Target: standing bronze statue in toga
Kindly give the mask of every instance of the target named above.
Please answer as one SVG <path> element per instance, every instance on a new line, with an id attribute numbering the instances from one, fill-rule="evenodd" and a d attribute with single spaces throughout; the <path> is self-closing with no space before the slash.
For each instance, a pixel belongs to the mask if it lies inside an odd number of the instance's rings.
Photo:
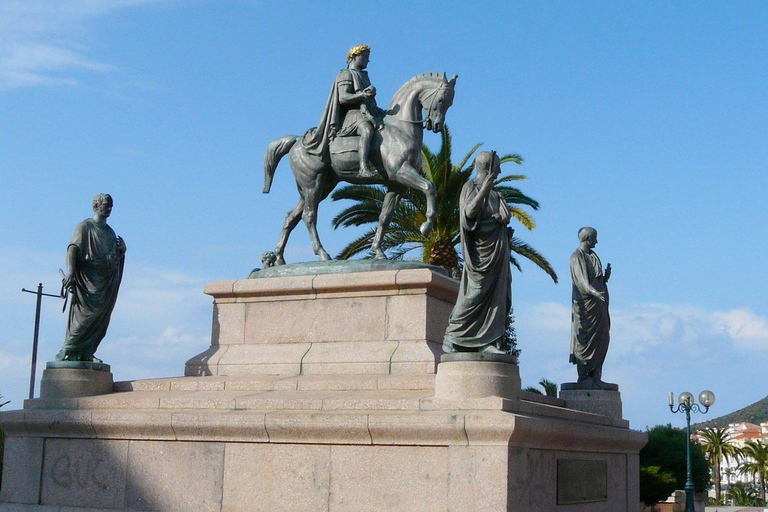
<path id="1" fill-rule="evenodd" d="M 464 263 L 457 302 L 451 314 L 444 339 L 443 349 L 448 353 L 457 352 L 479 352 L 495 354 L 506 354 L 505 337 L 506 323 L 511 307 L 510 237 L 512 233 L 508 226 L 511 216 L 505 198 L 492 188 L 500 171 L 500 161 L 495 152 L 484 151 L 478 154 L 475 160 L 476 178 L 464 184 L 460 198 L 460 235 Z"/>
<path id="2" fill-rule="evenodd" d="M 604 272 L 600 259 L 593 249 L 597 244 L 597 231 L 591 227 L 582 227 L 578 233 L 580 245 L 570 258 L 570 267 L 573 284 L 572 291 L 572 314 L 570 362 L 577 365 L 578 383 L 584 386 L 591 386 L 599 389 L 605 384 L 602 380 L 602 369 L 609 345 L 610 333 L 609 296 L 607 286 L 611 273 L 611 265 L 607 265 Z"/>
<path id="3" fill-rule="evenodd" d="M 126 247 L 124 242 L 106 222 L 113 208 L 113 199 L 107 194 L 99 194 L 93 200 L 94 216 L 79 223 L 68 247 L 66 256 L 67 272 L 63 278 L 63 287 L 71 293 L 71 303 L 64 345 L 55 358 L 60 361 L 80 361 L 102 363 L 94 355 L 107 330 L 116 301 L 122 277 Z"/>

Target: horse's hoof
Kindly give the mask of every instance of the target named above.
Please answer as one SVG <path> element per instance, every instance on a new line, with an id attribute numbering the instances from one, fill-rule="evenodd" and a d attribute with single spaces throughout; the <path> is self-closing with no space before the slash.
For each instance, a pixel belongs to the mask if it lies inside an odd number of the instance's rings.
<path id="1" fill-rule="evenodd" d="M 283 256 L 278 256 L 276 259 L 275 264 L 276 266 L 281 265 L 285 265 L 286 263 L 285 258 L 284 260 Z"/>
<path id="2" fill-rule="evenodd" d="M 332 258 L 326 251 L 322 250 L 319 255 L 320 262 L 321 261 L 330 261 L 333 259 Z"/>
<path id="3" fill-rule="evenodd" d="M 386 254 L 381 250 L 380 249 L 376 249 L 373 254 L 372 259 L 377 260 L 386 260 L 387 258 Z"/>
<path id="4" fill-rule="evenodd" d="M 421 224 L 420 229 L 421 234 L 425 237 L 429 236 L 432 230 L 432 222 L 430 221 L 426 221 Z"/>

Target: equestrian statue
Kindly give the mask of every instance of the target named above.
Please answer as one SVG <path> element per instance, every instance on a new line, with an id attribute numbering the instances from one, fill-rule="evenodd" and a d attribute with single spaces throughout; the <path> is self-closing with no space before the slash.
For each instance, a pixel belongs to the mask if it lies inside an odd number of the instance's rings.
<path id="1" fill-rule="evenodd" d="M 436 133 L 444 127 L 446 111 L 452 105 L 457 75 L 448 80 L 445 74 L 425 73 L 410 79 L 395 94 L 387 110 L 380 109 L 375 100 L 376 91 L 366 73 L 371 47 L 360 45 L 352 48 L 347 55 L 348 67 L 340 71 L 335 80 L 319 124 L 301 136 L 288 136 L 277 139 L 269 144 L 264 159 L 265 182 L 263 192 L 269 193 L 277 164 L 287 154 L 300 196 L 299 202 L 287 214 L 278 243 L 274 252 L 276 265 L 285 264 L 284 250 L 291 232 L 301 219 L 305 222 L 316 254 L 322 262 L 332 259 L 320 242 L 316 227 L 318 206 L 341 181 L 362 184 L 383 184 L 387 189 L 372 246 L 373 258 L 386 259 L 381 243 L 398 201 L 409 188 L 425 193 L 427 206 L 426 219 L 419 228 L 426 237 L 431 231 L 435 216 L 435 186 L 421 174 L 421 151 L 424 127 Z"/>

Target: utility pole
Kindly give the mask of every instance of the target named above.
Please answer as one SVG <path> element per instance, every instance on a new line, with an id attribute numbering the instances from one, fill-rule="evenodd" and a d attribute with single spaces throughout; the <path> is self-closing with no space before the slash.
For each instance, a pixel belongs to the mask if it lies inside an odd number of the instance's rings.
<path id="1" fill-rule="evenodd" d="M 62 295 L 58 295 L 43 293 L 43 287 L 42 283 L 38 283 L 37 291 L 28 290 L 22 287 L 22 292 L 31 293 L 36 294 L 37 298 L 36 303 L 36 310 L 34 331 L 32 355 L 30 380 L 29 391 L 29 399 L 34 399 L 34 394 L 38 346 L 40 317 L 41 313 L 41 302 L 43 296 L 52 297 L 63 299 Z"/>

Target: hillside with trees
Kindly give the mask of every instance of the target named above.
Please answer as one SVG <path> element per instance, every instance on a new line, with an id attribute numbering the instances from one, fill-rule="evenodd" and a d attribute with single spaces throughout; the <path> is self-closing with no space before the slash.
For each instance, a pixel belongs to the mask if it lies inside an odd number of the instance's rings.
<path id="1" fill-rule="evenodd" d="M 692 429 L 699 430 L 706 428 L 725 428 L 731 423 L 747 422 L 757 424 L 768 421 L 768 396 L 748 406 L 741 409 L 717 418 L 704 422 L 692 425 Z"/>

